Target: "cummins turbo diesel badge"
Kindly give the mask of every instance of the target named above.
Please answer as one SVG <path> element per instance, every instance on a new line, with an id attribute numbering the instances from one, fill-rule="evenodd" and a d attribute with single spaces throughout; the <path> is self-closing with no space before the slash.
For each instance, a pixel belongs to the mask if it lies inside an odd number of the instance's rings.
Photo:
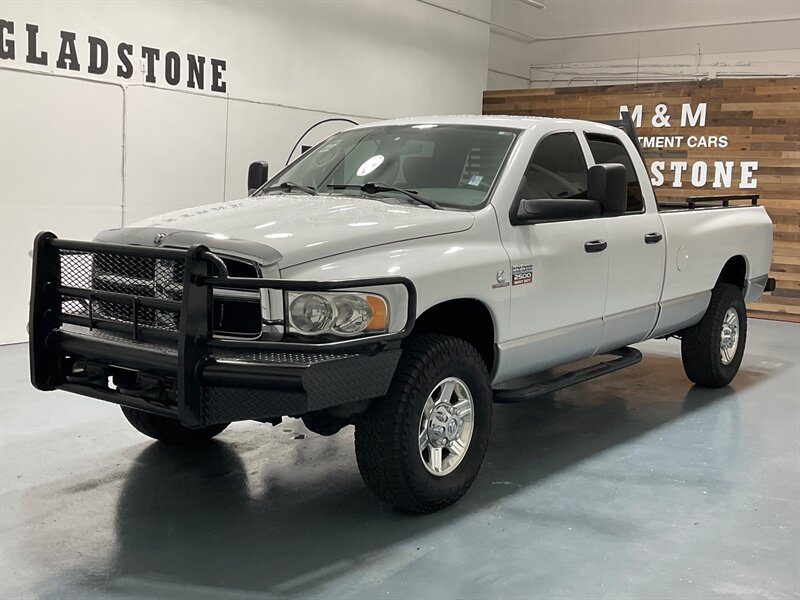
<path id="1" fill-rule="evenodd" d="M 533 264 L 527 264 L 525 265 L 516 265 L 512 267 L 512 285 L 514 286 L 533 283 Z"/>

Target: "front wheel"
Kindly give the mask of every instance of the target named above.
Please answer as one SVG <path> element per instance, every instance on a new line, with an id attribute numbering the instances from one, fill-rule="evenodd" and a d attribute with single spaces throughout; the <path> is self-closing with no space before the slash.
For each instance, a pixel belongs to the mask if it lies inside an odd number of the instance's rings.
<path id="1" fill-rule="evenodd" d="M 475 348 L 461 339 L 441 335 L 426 334 L 412 336 L 407 341 L 387 397 L 375 400 L 356 425 L 355 446 L 359 469 L 366 485 L 382 500 L 406 510 L 422 513 L 438 510 L 454 503 L 467 491 L 477 476 L 488 444 L 491 426 L 492 398 L 485 364 Z"/>
<path id="2" fill-rule="evenodd" d="M 176 419 L 122 406 L 122 412 L 130 424 L 140 432 L 147 436 L 169 445 L 182 446 L 197 446 L 206 443 L 225 429 L 229 424 L 217 424 L 195 429 L 185 427 Z"/>
<path id="3" fill-rule="evenodd" d="M 718 283 L 715 287 L 707 310 L 700 322 L 682 332 L 681 354 L 685 373 L 690 380 L 699 385 L 707 387 L 723 387 L 730 383 L 738 371 L 743 357 L 747 332 L 747 314 L 741 291 L 737 286 L 729 283 Z"/>

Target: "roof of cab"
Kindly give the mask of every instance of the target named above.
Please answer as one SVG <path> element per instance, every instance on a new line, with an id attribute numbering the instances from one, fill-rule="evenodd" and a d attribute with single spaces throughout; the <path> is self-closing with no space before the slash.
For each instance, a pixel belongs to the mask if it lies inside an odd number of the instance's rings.
<path id="1" fill-rule="evenodd" d="M 568 125 L 573 125 L 586 122 L 573 119 L 563 119 L 547 117 L 504 115 L 446 115 L 442 116 L 432 116 L 410 117 L 380 121 L 374 121 L 359 125 L 358 128 L 367 127 L 400 125 L 451 124 L 478 125 L 524 129 L 529 129 L 542 122 L 558 122 Z"/>

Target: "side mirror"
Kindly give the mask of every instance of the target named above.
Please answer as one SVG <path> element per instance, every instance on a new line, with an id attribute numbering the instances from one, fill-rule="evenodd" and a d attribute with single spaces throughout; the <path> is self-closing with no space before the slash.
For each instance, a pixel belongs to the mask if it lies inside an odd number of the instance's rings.
<path id="1" fill-rule="evenodd" d="M 268 171 L 269 171 L 267 162 L 254 162 L 249 165 L 247 182 L 248 194 L 251 194 L 265 184 L 269 179 Z"/>
<path id="2" fill-rule="evenodd" d="M 526 224 L 594 218 L 601 216 L 602 210 L 600 203 L 594 200 L 580 199 L 523 199 L 520 203 L 515 224 Z"/>
<path id="3" fill-rule="evenodd" d="M 624 165 L 615 163 L 593 165 L 588 172 L 587 198 L 599 202 L 602 206 L 602 212 L 604 216 L 614 216 L 624 214 L 627 208 L 627 172 Z"/>

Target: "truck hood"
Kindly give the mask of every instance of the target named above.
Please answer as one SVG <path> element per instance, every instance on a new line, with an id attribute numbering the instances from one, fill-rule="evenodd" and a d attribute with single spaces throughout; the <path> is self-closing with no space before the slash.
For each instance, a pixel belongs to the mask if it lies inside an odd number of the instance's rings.
<path id="1" fill-rule="evenodd" d="M 426 207 L 392 203 L 370 198 L 320 195 L 283 194 L 254 197 L 185 209 L 147 219 L 122 229 L 105 232 L 100 237 L 106 241 L 154 245 L 155 234 L 162 232 L 168 235 L 160 242 L 165 246 L 181 246 L 193 243 L 203 243 L 212 248 L 223 249 L 235 241 L 262 244 L 279 252 L 278 266 L 283 268 L 356 250 L 414 239 L 469 230 L 474 222 L 474 216 L 467 212 L 431 209 Z M 192 237 L 188 232 L 198 232 L 206 235 Z M 270 255 L 266 252 L 254 253 L 256 255 Z"/>

